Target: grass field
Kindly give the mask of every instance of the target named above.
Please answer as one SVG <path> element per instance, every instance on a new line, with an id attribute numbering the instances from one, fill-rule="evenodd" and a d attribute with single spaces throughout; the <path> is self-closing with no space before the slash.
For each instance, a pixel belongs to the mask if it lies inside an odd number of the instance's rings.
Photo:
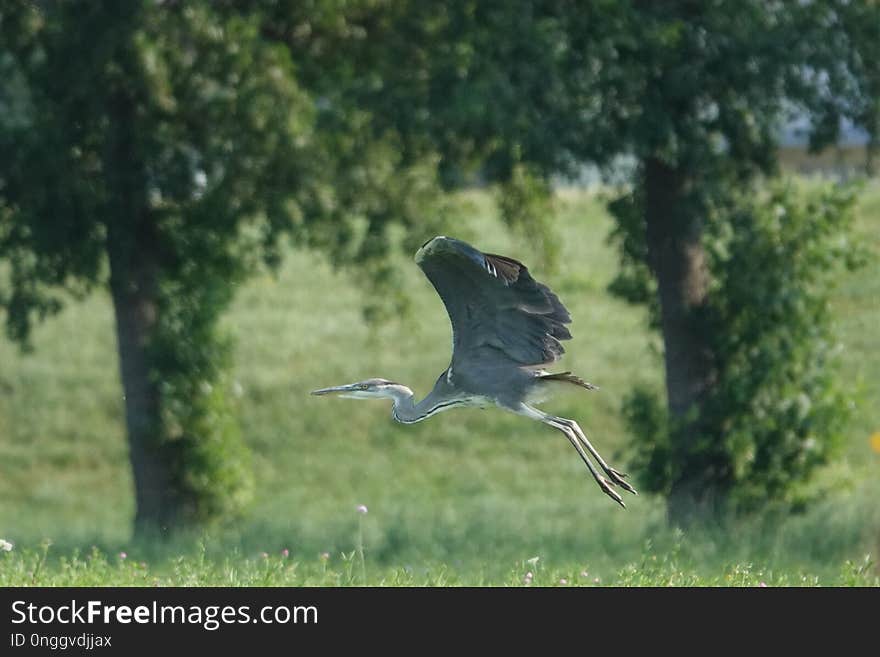
<path id="1" fill-rule="evenodd" d="M 391 422 L 388 403 L 311 398 L 309 389 L 377 376 L 398 380 L 424 395 L 449 361 L 450 330 L 443 306 L 415 264 L 401 259 L 414 316 L 371 329 L 362 323 L 358 287 L 316 255 L 293 250 L 278 277 L 263 275 L 243 286 L 224 322 L 237 341 L 234 389 L 241 426 L 254 455 L 258 486 L 255 502 L 245 517 L 204 534 L 181 537 L 170 545 L 131 544 L 129 536 L 133 505 L 110 304 L 103 291 L 75 304 L 37 330 L 34 353 L 26 356 L 0 338 L 0 537 L 16 543 L 12 552 L 0 552 L 0 585 L 218 584 L 291 585 L 400 584 L 409 585 L 686 585 L 877 584 L 878 571 L 869 558 L 880 556 L 880 455 L 871 450 L 869 437 L 880 428 L 878 324 L 880 317 L 880 187 L 869 187 L 859 209 L 858 236 L 873 253 L 868 267 L 847 276 L 834 301 L 844 372 L 856 390 L 854 419 L 846 452 L 821 475 L 824 498 L 802 515 L 754 519 L 686 534 L 666 528 L 662 499 L 628 498 L 625 512 L 601 494 L 566 441 L 556 431 L 495 410 L 459 410 L 410 427 Z M 631 438 L 624 433 L 619 405 L 632 383 L 661 379 L 658 339 L 647 332 L 642 312 L 610 297 L 605 288 L 616 268 L 616 256 L 605 240 L 611 224 L 599 198 L 583 192 L 562 192 L 558 200 L 563 251 L 558 272 L 532 272 L 556 290 L 575 318 L 563 365 L 602 387 L 597 393 L 574 391 L 547 404 L 548 410 L 577 419 L 611 463 L 625 465 Z M 452 233 L 488 250 L 535 262 L 532 245 L 502 230 L 487 196 L 475 193 L 461 199 L 471 217 Z M 355 512 L 360 503 L 370 508 L 365 516 Z"/>

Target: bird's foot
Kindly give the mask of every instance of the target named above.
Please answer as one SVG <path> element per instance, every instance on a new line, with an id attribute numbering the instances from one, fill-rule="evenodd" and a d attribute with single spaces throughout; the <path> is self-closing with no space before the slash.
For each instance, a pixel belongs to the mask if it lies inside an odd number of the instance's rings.
<path id="1" fill-rule="evenodd" d="M 629 476 L 625 473 L 622 473 L 614 469 L 609 467 L 605 471 L 610 478 L 612 482 L 627 491 L 635 495 L 639 494 L 634 487 L 632 487 L 625 479 Z"/>
<path id="2" fill-rule="evenodd" d="M 597 482 L 604 493 L 610 497 L 622 507 L 627 508 L 621 496 L 614 488 L 614 484 L 610 481 L 602 477 L 597 477 Z"/>

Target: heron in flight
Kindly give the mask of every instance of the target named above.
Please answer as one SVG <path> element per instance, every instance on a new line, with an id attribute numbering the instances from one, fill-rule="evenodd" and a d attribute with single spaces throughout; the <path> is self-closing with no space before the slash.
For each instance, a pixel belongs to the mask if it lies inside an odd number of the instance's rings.
<path id="1" fill-rule="evenodd" d="M 440 235 L 425 243 L 414 257 L 443 301 L 452 324 L 453 348 L 451 364 L 438 378 L 431 392 L 416 404 L 413 391 L 405 385 L 378 378 L 313 391 L 312 395 L 335 395 L 346 398 L 365 399 L 387 398 L 393 402 L 392 418 L 404 424 L 420 422 L 440 412 L 460 407 L 496 405 L 503 409 L 546 424 L 562 432 L 574 447 L 603 492 L 625 508 L 623 500 L 615 487 L 637 494 L 635 489 L 625 480 L 626 475 L 609 466 L 592 444 L 576 421 L 542 412 L 534 405 L 547 397 L 554 387 L 568 383 L 591 391 L 595 387 L 569 372 L 551 373 L 543 368 L 558 360 L 564 351 L 560 341 L 570 339 L 571 335 L 566 327 L 571 321 L 570 315 L 558 298 L 548 287 L 534 280 L 523 264 L 509 257 L 483 253 L 465 242 Z"/>

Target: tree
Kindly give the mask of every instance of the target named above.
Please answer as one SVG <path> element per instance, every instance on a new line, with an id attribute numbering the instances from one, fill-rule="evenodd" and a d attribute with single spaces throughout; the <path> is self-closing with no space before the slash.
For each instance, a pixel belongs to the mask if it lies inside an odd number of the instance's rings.
<path id="1" fill-rule="evenodd" d="M 860 265 L 860 250 L 846 238 L 853 216 L 853 189 L 846 187 L 821 189 L 799 188 L 777 182 L 751 196 L 741 193 L 706 227 L 704 240 L 710 291 L 699 319 L 712 355 L 713 385 L 707 391 L 699 409 L 700 433 L 695 443 L 684 443 L 679 437 L 681 419 L 672 416 L 652 389 L 639 386 L 629 395 L 623 410 L 631 427 L 640 440 L 634 456 L 646 490 L 669 495 L 675 484 L 686 479 L 699 494 L 700 508 L 686 507 L 686 511 L 715 518 L 725 512 L 744 512 L 776 507 L 801 509 L 816 492 L 808 487 L 812 475 L 837 452 L 849 412 L 846 391 L 838 376 L 828 300 L 840 270 Z M 672 516 L 687 521 L 693 517 Z"/>
<path id="2" fill-rule="evenodd" d="M 735 508 L 755 508 L 758 499 L 800 489 L 818 464 L 827 461 L 839 431 L 842 407 L 831 378 L 812 371 L 815 362 L 827 363 L 827 319 L 821 312 L 828 290 L 811 284 L 832 267 L 826 258 L 804 256 L 812 249 L 835 253 L 829 236 L 845 229 L 850 201 L 834 196 L 800 210 L 787 194 L 775 193 L 763 207 L 740 193 L 759 194 L 756 179 L 776 172 L 777 131 L 788 113 L 796 112 L 813 119 L 813 144 L 818 148 L 835 139 L 843 115 L 865 121 L 871 116 L 863 101 L 870 91 L 846 63 L 858 63 L 869 43 L 848 29 L 849 3 L 637 3 L 633 27 L 653 66 L 642 80 L 641 116 L 629 125 L 632 150 L 639 159 L 639 181 L 630 197 L 613 205 L 623 238 L 626 269 L 614 288 L 636 302 L 651 299 L 663 337 L 668 411 L 666 451 L 652 454 L 668 477 L 656 490 L 668 493 L 671 520 L 682 523 Z M 787 403 L 800 385 L 802 397 L 809 394 L 806 420 L 779 406 L 769 410 L 775 430 L 764 433 L 755 414 L 767 393 Z M 786 214 L 775 243 L 789 246 L 783 257 L 773 260 L 759 238 L 768 239 L 766 216 L 782 208 Z M 775 371 L 759 386 L 748 368 L 731 369 L 734 354 L 763 353 L 767 360 L 754 362 L 754 372 Z M 750 261 L 754 280 L 742 269 L 737 275 L 751 283 L 752 298 L 734 283 L 726 256 L 741 266 Z M 805 302 L 778 316 L 773 307 L 755 307 L 785 294 Z M 740 319 L 763 312 L 777 318 L 775 329 L 730 319 L 737 304 Z M 723 258 L 706 247 L 721 240 L 730 251 Z M 790 333 L 780 344 L 768 338 L 775 330 Z M 802 237 L 802 244 L 784 239 L 786 232 Z M 758 296 L 761 289 L 781 295 Z M 642 219 L 626 217 L 633 209 Z"/>
<path id="3" fill-rule="evenodd" d="M 287 52 L 262 41 L 254 18 L 210 9 L 207 3 L 47 3 L 44 10 L 22 1 L 4 7 L 0 19 L 14 78 L 19 82 L 24 119 L 3 129 L 2 202 L 0 253 L 10 265 L 9 285 L 1 297 L 10 336 L 26 345 L 33 322 L 61 308 L 61 290 L 79 294 L 106 283 L 113 302 L 130 455 L 137 503 L 136 528 L 139 532 L 165 531 L 184 522 L 205 520 L 241 508 L 252 486 L 247 452 L 227 405 L 225 377 L 229 345 L 215 323 L 248 265 L 248 249 L 241 236 L 250 227 L 270 243 L 276 228 L 290 222 L 289 198 L 308 189 L 309 173 L 303 167 L 312 133 L 310 103 L 294 80 Z"/>
<path id="4" fill-rule="evenodd" d="M 369 114 L 333 93 L 347 78 L 346 42 L 355 38 L 346 27 L 346 12 L 359 12 L 359 3 L 348 4 L 167 2 L 8 2 L 0 12 L 0 67 L 6 80 L 0 101 L 11 109 L 0 120 L 0 146 L 6 156 L 0 166 L 0 257 L 8 263 L 8 279 L 0 278 L 0 307 L 6 310 L 7 334 L 26 347 L 32 324 L 59 310 L 66 299 L 105 285 L 113 300 L 130 456 L 136 492 L 135 530 L 143 535 L 229 515 L 245 506 L 252 485 L 248 453 L 226 398 L 230 340 L 218 331 L 217 320 L 231 299 L 237 283 L 263 262 L 278 265 L 281 234 L 326 252 L 338 266 L 358 265 L 374 287 L 393 277 L 384 259 L 394 243 L 389 237 L 394 225 L 413 226 L 426 213 L 442 215 L 436 203 L 435 164 L 429 157 L 401 159 L 393 133 L 369 131 Z M 287 44 L 277 38 L 278 25 L 310 25 Z M 329 56 L 325 47 L 331 38 L 339 56 Z M 421 237 L 408 230 L 407 247 Z M 390 295 L 394 307 L 405 301 Z"/>

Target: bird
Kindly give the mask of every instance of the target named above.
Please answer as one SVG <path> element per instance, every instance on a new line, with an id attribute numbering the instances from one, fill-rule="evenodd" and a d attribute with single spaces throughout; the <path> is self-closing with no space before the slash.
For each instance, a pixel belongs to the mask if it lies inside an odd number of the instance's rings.
<path id="1" fill-rule="evenodd" d="M 572 337 L 566 325 L 571 323 L 570 313 L 551 289 L 533 278 L 525 265 L 510 257 L 482 252 L 464 241 L 447 236 L 437 236 L 424 243 L 415 254 L 415 260 L 435 289 L 444 304 L 452 326 L 453 348 L 450 365 L 437 379 L 430 393 L 417 403 L 410 387 L 382 378 L 372 378 L 354 383 L 312 390 L 311 395 L 361 399 L 391 399 L 393 420 L 405 424 L 421 422 L 439 413 L 457 408 L 492 405 L 549 426 L 562 432 L 575 449 L 602 491 L 620 505 L 626 507 L 618 488 L 637 495 L 625 474 L 609 466 L 592 444 L 576 421 L 546 413 L 536 406 L 562 384 L 595 391 L 596 387 L 568 371 L 552 373 L 545 368 L 558 361 L 564 352 L 561 342 Z"/>

